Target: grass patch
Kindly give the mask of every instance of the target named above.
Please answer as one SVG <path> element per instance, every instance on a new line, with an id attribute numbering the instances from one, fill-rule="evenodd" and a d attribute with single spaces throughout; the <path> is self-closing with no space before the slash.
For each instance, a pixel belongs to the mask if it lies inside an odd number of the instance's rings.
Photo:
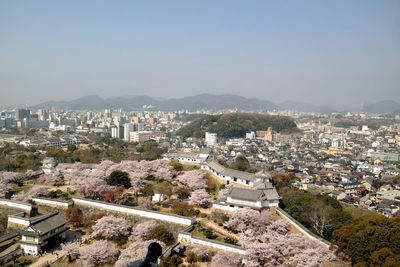
<path id="1" fill-rule="evenodd" d="M 193 236 L 203 238 L 217 241 L 226 243 L 225 240 L 226 236 L 224 236 L 217 232 L 212 230 L 213 229 L 208 228 L 204 228 L 200 226 L 196 226 L 192 232 L 191 232 Z M 214 236 L 217 236 L 214 238 L 207 238 L 205 233 L 204 229 L 211 230 Z"/>
<path id="2" fill-rule="evenodd" d="M 13 187 L 10 191 L 13 193 L 11 194 L 16 194 L 23 191 L 24 192 L 28 191 L 32 186 L 33 185 L 25 185 L 21 186 L 17 186 Z"/>

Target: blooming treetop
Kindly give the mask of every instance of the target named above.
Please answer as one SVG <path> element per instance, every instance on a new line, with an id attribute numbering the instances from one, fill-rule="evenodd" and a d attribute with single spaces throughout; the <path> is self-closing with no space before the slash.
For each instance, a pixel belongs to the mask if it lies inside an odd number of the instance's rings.
<path id="1" fill-rule="evenodd" d="M 165 247 L 165 244 L 157 240 L 149 240 L 145 241 L 141 240 L 138 240 L 132 244 L 127 248 L 121 251 L 121 253 L 116 263 L 115 264 L 116 267 L 124 267 L 133 262 L 137 260 L 143 259 L 146 255 L 148 247 L 150 243 L 155 242 L 159 243 L 162 247 Z"/>
<path id="2" fill-rule="evenodd" d="M 32 187 L 27 191 L 26 192 L 22 191 L 17 194 L 12 196 L 13 201 L 14 200 L 26 202 L 30 200 L 30 199 L 38 196 L 47 195 L 49 192 L 48 188 L 45 186 L 39 186 L 35 185 Z"/>
<path id="3" fill-rule="evenodd" d="M 178 181 L 187 186 L 192 190 L 205 189 L 207 185 L 206 186 L 206 181 L 204 178 L 204 173 L 200 170 L 191 170 L 193 171 L 189 171 L 185 172 L 177 177 Z"/>
<path id="4" fill-rule="evenodd" d="M 96 221 L 95 225 L 92 226 L 93 232 L 90 237 L 95 237 L 98 235 L 102 235 L 108 238 L 110 238 L 114 236 L 125 236 L 129 235 L 130 231 L 130 226 L 126 220 L 122 218 L 116 217 L 111 215 L 109 216 L 105 216 L 101 218 Z"/>
<path id="5" fill-rule="evenodd" d="M 80 250 L 80 258 L 86 266 L 98 266 L 104 264 L 109 264 L 113 263 L 118 256 L 119 255 L 119 251 L 112 243 L 105 240 L 102 240 L 94 242 L 90 245 Z"/>

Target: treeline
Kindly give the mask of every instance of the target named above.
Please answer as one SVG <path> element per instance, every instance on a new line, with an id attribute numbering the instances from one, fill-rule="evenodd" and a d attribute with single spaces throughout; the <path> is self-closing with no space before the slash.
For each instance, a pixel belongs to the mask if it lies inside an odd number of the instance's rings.
<path id="1" fill-rule="evenodd" d="M 333 126 L 338 127 L 347 128 L 354 127 L 358 127 L 360 130 L 363 125 L 366 125 L 370 128 L 375 130 L 384 125 L 390 125 L 396 122 L 392 119 L 377 119 L 359 120 L 341 119 L 333 122 Z"/>
<path id="2" fill-rule="evenodd" d="M 57 147 L 46 146 L 38 147 L 26 147 L 14 144 L 6 144 L 0 148 L 0 171 L 24 172 L 27 170 L 37 170 L 41 168 L 42 164 L 41 162 L 45 156 L 53 157 L 60 163 L 72 163 L 76 162 L 87 163 L 98 163 L 105 159 L 111 160 L 118 163 L 122 160 L 152 160 L 160 158 L 162 154 L 166 152 L 166 148 L 162 148 L 155 142 L 148 142 L 143 144 L 127 143 L 121 140 L 106 137 L 99 140 L 85 148 L 80 148 L 75 145 L 68 145 L 68 149 L 64 149 Z M 37 151 L 46 151 L 44 155 Z"/>
<path id="3" fill-rule="evenodd" d="M 298 131 L 298 129 L 293 119 L 285 116 L 255 114 L 249 113 L 229 113 L 231 114 L 213 115 L 207 115 L 195 120 L 177 131 L 177 135 L 185 137 L 195 137 L 199 138 L 204 137 L 205 132 L 210 132 L 217 133 L 219 137 L 229 138 L 238 137 L 244 137 L 247 132 L 261 130 L 265 130 L 269 127 L 278 132 L 289 132 L 287 133 Z"/>
<path id="4" fill-rule="evenodd" d="M 53 147 L 46 147 L 42 148 L 46 151 L 46 156 L 53 157 L 60 163 L 72 163 L 76 162 L 87 163 L 100 163 L 103 159 L 108 159 L 115 162 L 119 162 L 122 160 L 154 160 L 160 158 L 162 154 L 166 152 L 166 149 L 159 147 L 158 143 L 154 142 L 148 142 L 141 145 L 133 143 L 128 143 L 112 138 L 103 138 L 102 140 L 92 145 L 90 145 L 85 149 L 78 149 L 74 146 L 69 146 L 66 152 L 64 149 Z"/>
<path id="5" fill-rule="evenodd" d="M 4 146 L 0 147 L 0 171 L 20 172 L 25 171 L 29 169 L 33 170 L 37 170 L 41 165 L 41 158 L 34 148 L 29 148 L 15 144 L 5 143 Z"/>
<path id="6" fill-rule="evenodd" d="M 297 176 L 289 175 L 278 175 L 272 179 L 282 199 L 281 206 L 288 213 L 302 224 L 313 232 L 329 241 L 334 245 L 338 255 L 347 260 L 350 260 L 354 266 L 362 267 L 383 266 L 399 266 L 400 258 L 400 219 L 387 218 L 375 212 L 360 209 L 353 207 L 343 207 L 339 201 L 327 195 L 314 195 L 306 191 L 299 190 L 291 185 Z"/>

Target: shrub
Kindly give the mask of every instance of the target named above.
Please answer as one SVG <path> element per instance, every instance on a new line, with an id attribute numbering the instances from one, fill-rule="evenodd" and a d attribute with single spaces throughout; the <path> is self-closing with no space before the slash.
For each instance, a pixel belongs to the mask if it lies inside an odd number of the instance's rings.
<path id="1" fill-rule="evenodd" d="M 161 258 L 160 265 L 162 267 L 174 267 L 178 266 L 183 263 L 183 261 L 179 256 L 175 255 L 171 257 L 165 257 Z"/>
<path id="2" fill-rule="evenodd" d="M 178 215 L 185 216 L 192 216 L 197 215 L 197 214 L 194 209 L 194 207 L 186 202 L 174 202 L 172 205 L 172 212 Z"/>
<path id="3" fill-rule="evenodd" d="M 159 240 L 168 245 L 170 245 L 174 243 L 175 242 L 175 238 L 173 234 L 163 225 L 158 225 L 158 226 L 151 230 L 143 239 L 146 240 L 152 240 L 154 239 Z"/>
<path id="4" fill-rule="evenodd" d="M 183 166 L 180 162 L 174 161 L 173 161 L 169 163 L 170 167 L 171 165 L 175 171 L 181 171 L 183 170 Z"/>
<path id="5" fill-rule="evenodd" d="M 238 242 L 236 239 L 228 237 L 226 237 L 225 239 L 224 237 L 224 242 L 230 244 L 236 245 Z"/>
<path id="6" fill-rule="evenodd" d="M 218 237 L 219 236 L 215 235 L 211 229 L 202 229 L 201 231 L 203 232 L 204 236 L 208 239 L 214 239 Z"/>
<path id="7" fill-rule="evenodd" d="M 125 187 L 125 188 L 129 188 L 132 187 L 128 172 L 125 172 L 117 170 L 115 170 L 117 171 L 113 171 L 109 176 L 107 180 L 107 184 L 110 185 L 121 185 Z"/>

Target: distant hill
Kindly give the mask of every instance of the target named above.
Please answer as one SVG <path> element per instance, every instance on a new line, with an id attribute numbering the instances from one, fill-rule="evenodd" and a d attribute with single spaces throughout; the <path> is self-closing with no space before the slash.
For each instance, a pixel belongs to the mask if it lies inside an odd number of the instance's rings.
<path id="1" fill-rule="evenodd" d="M 400 112 L 400 104 L 392 100 L 383 100 L 385 101 L 381 101 L 372 103 L 364 104 L 362 108 L 364 112 L 370 113 L 383 114 L 399 114 Z"/>
<path id="2" fill-rule="evenodd" d="M 201 94 L 199 95 L 175 99 L 169 99 L 165 100 L 152 98 L 147 96 L 134 96 L 111 98 L 104 99 L 98 96 L 93 95 L 87 96 L 70 101 L 49 101 L 35 106 L 32 108 L 48 108 L 55 107 L 60 109 L 83 110 L 100 110 L 108 108 L 120 108 L 127 110 L 142 109 L 145 105 L 148 110 L 159 110 L 172 111 L 182 109 L 193 111 L 203 109 L 210 110 L 235 109 L 247 111 L 250 110 L 272 110 L 280 108 L 271 102 L 265 100 L 251 99 L 235 95 L 223 95 Z"/>
<path id="3" fill-rule="evenodd" d="M 265 130 L 269 127 L 272 127 L 275 131 L 282 132 L 292 132 L 299 131 L 293 119 L 285 116 L 278 116 L 244 113 L 229 113 L 231 114 L 213 115 L 208 115 L 195 120 L 177 131 L 177 135 L 185 137 L 204 137 L 205 131 L 217 133 L 219 137 L 231 138 L 236 137 L 244 137 L 247 132 L 261 130 Z"/>
<path id="4" fill-rule="evenodd" d="M 286 101 L 278 104 L 281 109 L 294 110 L 302 112 L 311 112 L 326 113 L 330 113 L 337 112 L 336 110 L 327 106 L 312 104 L 305 103 L 293 101 Z"/>

